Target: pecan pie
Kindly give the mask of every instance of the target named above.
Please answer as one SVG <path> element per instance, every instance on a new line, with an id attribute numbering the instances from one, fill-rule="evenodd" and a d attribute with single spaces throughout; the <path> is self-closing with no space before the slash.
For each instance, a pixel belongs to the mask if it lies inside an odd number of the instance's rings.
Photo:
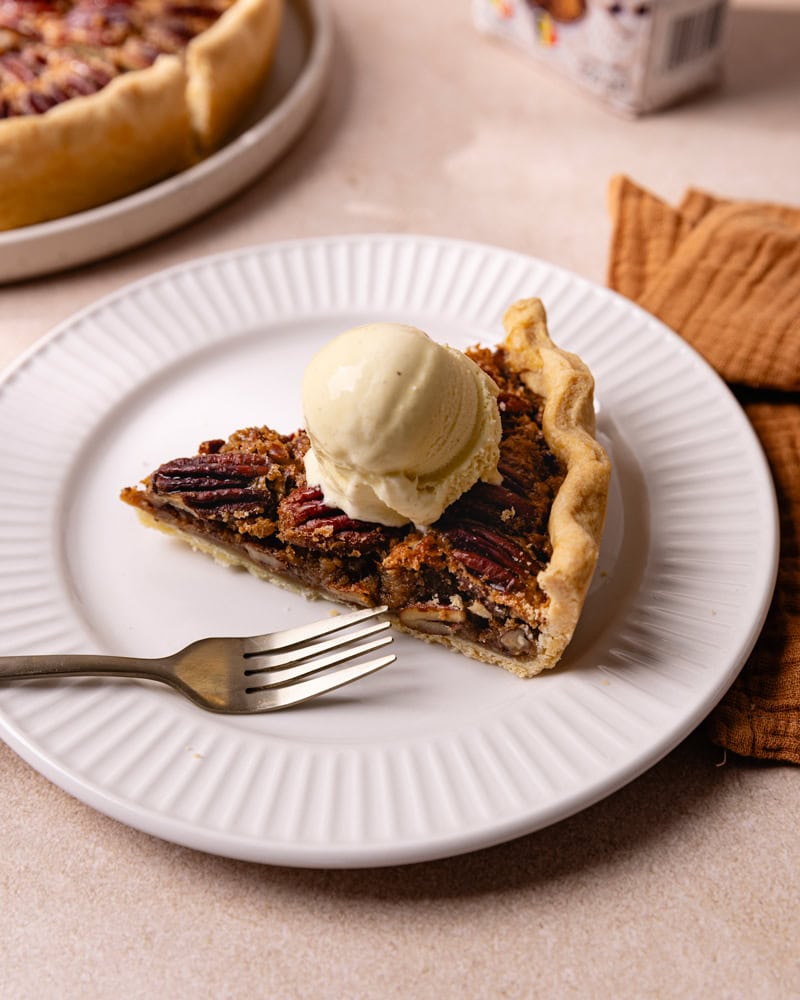
<path id="1" fill-rule="evenodd" d="M 185 168 L 220 145 L 254 99 L 272 63 L 284 0 L 0 0 L 0 231 L 64 216 L 118 198 Z"/>
<path id="2" fill-rule="evenodd" d="M 320 489 L 307 483 L 303 461 L 310 442 L 304 429 L 286 435 L 265 427 L 241 429 L 228 438 L 204 442 L 196 455 L 166 462 L 137 487 L 122 490 L 122 499 L 139 510 L 145 522 L 167 530 L 224 563 L 243 566 L 256 575 L 307 594 L 355 605 L 388 605 L 390 617 L 400 629 L 527 677 L 555 664 L 572 637 L 596 563 L 605 513 L 610 467 L 605 453 L 594 438 L 593 379 L 583 362 L 553 345 L 547 332 L 544 309 L 537 298 L 517 302 L 505 313 L 506 340 L 496 349 L 474 347 L 465 353 L 497 383 L 502 432 L 497 482 L 479 481 L 456 500 L 432 526 L 421 530 L 410 523 L 396 528 L 354 519 L 326 504 Z"/>

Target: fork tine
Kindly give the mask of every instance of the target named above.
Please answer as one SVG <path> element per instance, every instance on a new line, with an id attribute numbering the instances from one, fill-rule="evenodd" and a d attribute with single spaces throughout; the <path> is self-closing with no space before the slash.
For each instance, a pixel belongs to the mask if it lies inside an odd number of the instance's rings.
<path id="1" fill-rule="evenodd" d="M 280 686 L 308 675 L 348 661 L 391 643 L 393 636 L 386 636 L 379 639 L 332 653 L 326 656 L 309 660 L 297 665 L 280 669 L 268 670 L 264 673 L 251 669 L 245 671 L 245 675 L 252 678 L 252 686 L 247 688 L 248 693 Z M 312 655 L 310 650 L 307 655 Z"/>
<path id="2" fill-rule="evenodd" d="M 311 699 L 334 690 L 379 670 L 396 660 L 394 653 L 364 663 L 343 666 L 331 672 L 280 688 L 261 691 L 253 695 L 247 712 L 263 712 L 285 708 Z"/>
<path id="3" fill-rule="evenodd" d="M 242 649 L 246 655 L 283 649 L 324 636 L 385 612 L 389 609 L 385 605 L 380 607 L 365 609 L 346 614 L 333 616 L 328 619 L 320 620 L 290 629 L 241 639 Z"/>
<path id="4" fill-rule="evenodd" d="M 324 641 L 295 646 L 288 650 L 276 652 L 244 653 L 245 659 L 250 661 L 253 665 L 244 671 L 247 675 L 260 672 L 295 663 L 318 655 L 329 650 L 361 640 L 390 628 L 392 624 L 388 621 L 382 621 L 357 631 L 336 635 Z"/>

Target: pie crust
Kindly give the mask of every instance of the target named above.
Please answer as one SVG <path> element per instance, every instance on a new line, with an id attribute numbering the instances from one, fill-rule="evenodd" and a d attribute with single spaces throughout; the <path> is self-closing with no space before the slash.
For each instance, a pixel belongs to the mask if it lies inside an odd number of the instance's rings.
<path id="1" fill-rule="evenodd" d="M 173 534 L 221 562 L 244 567 L 258 576 L 307 595 L 352 604 L 389 605 L 388 615 L 400 630 L 528 678 L 557 664 L 572 637 L 596 566 L 606 507 L 611 463 L 594 437 L 593 378 L 581 359 L 556 347 L 548 335 L 544 308 L 537 298 L 512 304 L 504 318 L 506 341 L 496 350 L 473 348 L 468 352 L 498 383 L 503 436 L 499 469 L 504 478 L 501 486 L 479 483 L 451 505 L 430 529 L 392 528 L 352 520 L 325 505 L 319 490 L 305 482 L 302 458 L 309 443 L 304 431 L 285 436 L 264 427 L 237 431 L 226 441 L 205 442 L 196 456 L 167 462 L 136 487 L 122 490 L 122 500 L 138 509 L 144 522 Z"/>
<path id="2" fill-rule="evenodd" d="M 549 601 L 547 613 L 540 627 L 536 671 L 556 665 L 574 633 L 596 566 L 605 518 L 611 467 L 607 454 L 595 438 L 594 381 L 590 371 L 580 358 L 556 347 L 549 336 L 544 307 L 538 298 L 516 302 L 505 313 L 506 347 L 511 361 L 531 390 L 544 398 L 543 433 L 548 445 L 566 470 L 565 479 L 552 505 L 548 527 L 552 550 L 549 563 L 538 575 L 539 586 Z"/>
<path id="3" fill-rule="evenodd" d="M 285 0 L 235 0 L 212 25 L 192 38 L 181 52 L 160 55 L 151 66 L 120 73 L 95 93 L 67 98 L 42 114 L 23 114 L 0 119 L 0 231 L 59 218 L 124 196 L 185 169 L 219 146 L 253 101 L 273 60 Z M 51 58 L 60 57 L 56 47 Z"/>

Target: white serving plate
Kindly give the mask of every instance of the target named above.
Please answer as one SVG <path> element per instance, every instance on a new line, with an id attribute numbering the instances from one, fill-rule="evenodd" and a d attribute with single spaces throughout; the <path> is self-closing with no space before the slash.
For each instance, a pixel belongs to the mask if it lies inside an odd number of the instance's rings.
<path id="1" fill-rule="evenodd" d="M 298 389 L 306 362 L 326 340 L 355 323 L 388 319 L 411 322 L 456 347 L 499 342 L 503 310 L 517 297 L 539 295 L 547 306 L 554 339 L 586 360 L 596 375 L 600 429 L 615 462 L 608 521 L 598 572 L 576 636 L 559 668 L 528 682 L 403 635 L 395 640 L 398 662 L 371 678 L 291 711 L 253 718 L 206 714 L 165 687 L 128 681 L 25 682 L 0 687 L 0 735 L 27 761 L 61 787 L 110 816 L 165 839 L 225 856 L 283 865 L 326 867 L 387 865 L 432 859 L 487 846 L 544 827 L 610 794 L 656 762 L 700 723 L 730 685 L 757 637 L 772 593 L 777 565 L 777 519 L 772 484 L 761 449 L 741 409 L 710 367 L 663 325 L 616 294 L 540 260 L 486 246 L 438 238 L 374 235 L 316 239 L 263 246 L 191 262 L 124 288 L 63 323 L 0 382 L 0 653 L 93 651 L 158 656 L 206 634 L 247 634 L 321 617 L 328 609 L 224 567 L 157 532 L 145 530 L 117 494 L 164 460 L 193 452 L 200 441 L 263 422 L 290 432 L 302 423 Z"/>

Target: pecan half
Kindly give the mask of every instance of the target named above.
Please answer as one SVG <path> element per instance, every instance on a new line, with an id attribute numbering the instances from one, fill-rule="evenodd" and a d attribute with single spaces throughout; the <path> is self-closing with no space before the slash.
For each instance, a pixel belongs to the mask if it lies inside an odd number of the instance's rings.
<path id="1" fill-rule="evenodd" d="M 21 106 L 24 112 L 28 114 L 43 114 L 58 102 L 48 94 L 38 91 L 33 90 L 28 93 L 23 95 L 21 99 Z"/>
<path id="2" fill-rule="evenodd" d="M 308 487 L 295 489 L 287 498 L 282 505 L 282 516 L 288 527 L 298 527 L 310 521 L 328 517 L 336 513 L 333 508 L 328 507 L 324 502 L 321 490 L 317 487 Z"/>
<path id="3" fill-rule="evenodd" d="M 451 634 L 466 622 L 466 614 L 462 609 L 448 605 L 426 603 L 413 605 L 402 609 L 398 615 L 400 622 L 408 628 L 427 634 L 438 635 L 444 635 Z"/>
<path id="4" fill-rule="evenodd" d="M 22 82 L 29 83 L 36 79 L 38 74 L 33 66 L 20 54 L 11 52 L 3 54 L 0 58 L 0 68 L 2 68 L 3 73 L 16 80 Z"/>
<path id="5" fill-rule="evenodd" d="M 191 17 L 211 20 L 215 20 L 220 16 L 220 12 L 209 5 L 193 3 L 170 3 L 165 6 L 165 12 L 172 15 L 176 15 L 180 17 Z"/>
<path id="6" fill-rule="evenodd" d="M 206 512 L 248 514 L 275 516 L 276 500 L 268 485 L 273 471 L 273 463 L 261 456 L 237 453 L 221 454 L 203 454 L 188 458 L 177 459 L 160 466 L 152 477 L 150 485 L 153 492 L 173 499 L 180 498 L 182 504 L 191 509 L 201 509 Z"/>
<path id="7" fill-rule="evenodd" d="M 480 482 L 474 486 L 453 505 L 445 516 L 446 521 L 456 516 L 460 519 L 466 516 L 484 523 L 495 523 L 497 519 L 507 520 L 512 519 L 517 523 L 533 526 L 545 522 L 547 514 L 541 503 L 538 505 L 506 486 Z"/>
<path id="8" fill-rule="evenodd" d="M 518 585 L 523 576 L 536 573 L 539 567 L 537 562 L 523 545 L 482 525 L 468 524 L 463 526 L 443 529 L 442 533 L 451 545 L 452 556 L 460 563 L 498 589 L 505 591 Z"/>
<path id="9" fill-rule="evenodd" d="M 281 537 L 286 541 L 298 545 L 332 551 L 344 550 L 349 555 L 356 555 L 385 546 L 393 531 L 377 524 L 351 519 L 343 511 L 326 506 L 321 490 L 317 487 L 304 486 L 295 489 L 279 503 L 279 521 Z"/>
<path id="10" fill-rule="evenodd" d="M 513 627 L 506 630 L 500 634 L 499 641 L 504 650 L 510 655 L 523 655 L 528 653 L 534 645 L 534 640 L 527 627 Z"/>

